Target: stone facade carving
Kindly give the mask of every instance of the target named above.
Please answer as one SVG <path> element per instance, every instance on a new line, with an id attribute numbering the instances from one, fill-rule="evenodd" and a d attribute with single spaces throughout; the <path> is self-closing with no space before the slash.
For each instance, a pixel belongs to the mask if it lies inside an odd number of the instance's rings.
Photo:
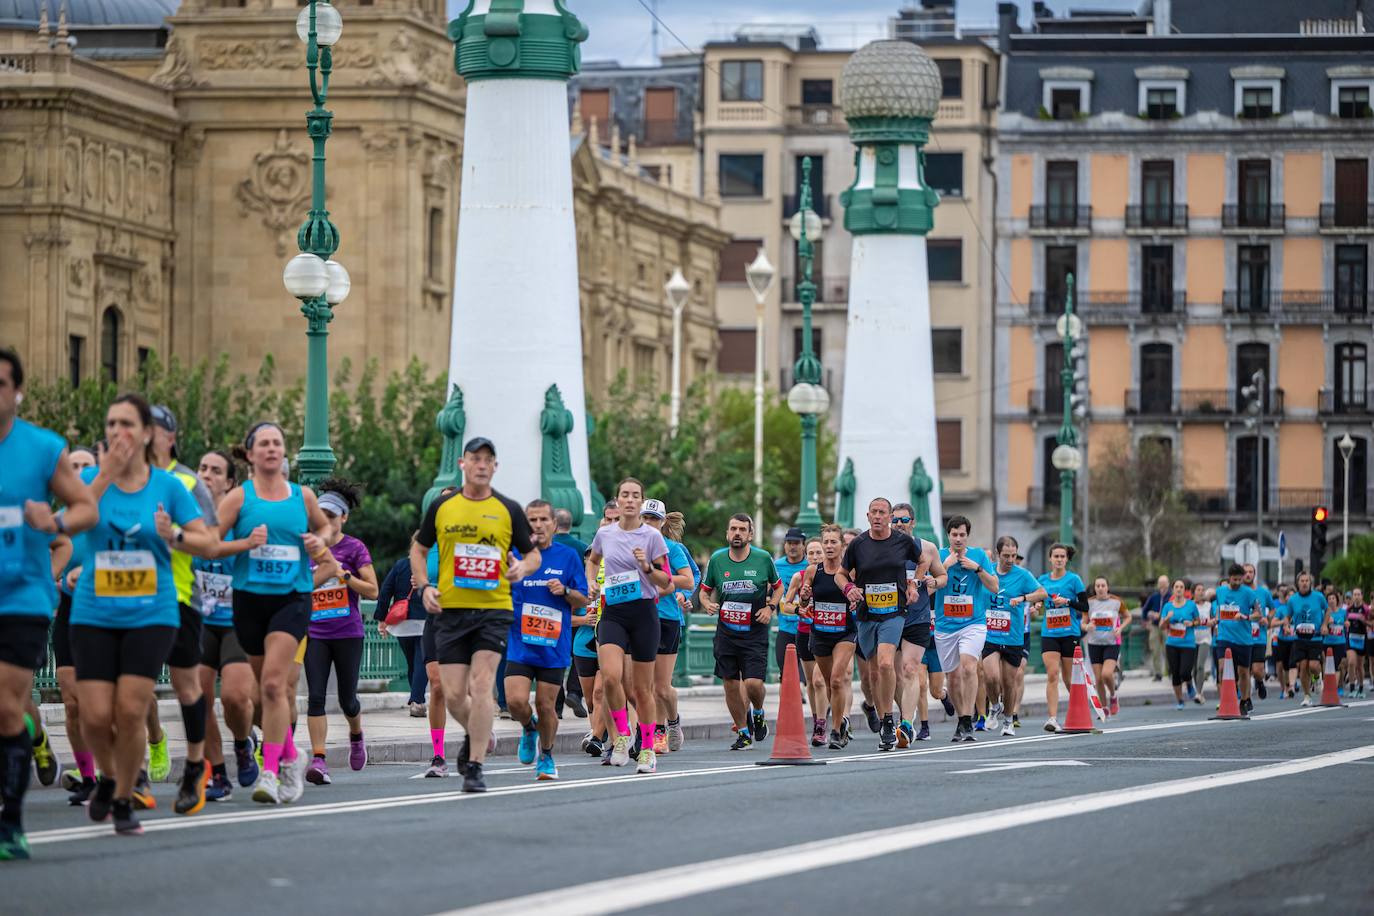
<path id="1" fill-rule="evenodd" d="M 0 139 L 0 189 L 7 189 L 17 187 L 23 180 L 25 173 L 25 147 L 21 140 Z"/>
<path id="2" fill-rule="evenodd" d="M 209 83 L 194 72 L 186 45 L 179 36 L 173 34 L 168 41 L 163 60 L 158 69 L 149 78 L 150 82 L 168 89 L 179 89 L 205 86 Z"/>
<path id="3" fill-rule="evenodd" d="M 196 46 L 198 62 L 203 69 L 211 71 L 305 70 L 305 46 L 294 37 L 267 40 L 257 39 L 226 39 L 205 37 L 200 39 Z M 371 42 L 346 39 L 332 50 L 332 67 L 335 74 L 345 71 L 352 73 L 376 68 L 378 59 L 375 45 Z M 370 77 L 363 82 L 375 86 Z"/>
<path id="4" fill-rule="evenodd" d="M 90 273 L 90 263 L 84 258 L 73 258 L 68 267 L 68 276 L 70 287 L 75 291 L 84 290 Z"/>
<path id="5" fill-rule="evenodd" d="M 309 204 L 311 189 L 310 159 L 307 154 L 292 148 L 286 130 L 279 131 L 273 149 L 256 154 L 248 178 L 240 182 L 236 189 L 241 215 L 260 214 L 263 224 L 274 236 L 277 257 L 286 257 L 291 240 Z"/>

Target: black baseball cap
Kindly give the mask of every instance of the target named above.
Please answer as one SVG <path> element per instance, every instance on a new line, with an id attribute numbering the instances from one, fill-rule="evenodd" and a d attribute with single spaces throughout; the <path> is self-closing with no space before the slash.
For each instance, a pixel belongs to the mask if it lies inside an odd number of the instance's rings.
<path id="1" fill-rule="evenodd" d="M 496 457 L 496 451 L 493 442 L 488 438 L 479 436 L 471 439 L 464 445 L 463 453 L 474 453 L 484 448 L 489 450 L 494 458 Z"/>
<path id="2" fill-rule="evenodd" d="M 805 541 L 806 537 L 805 532 L 798 527 L 792 527 L 785 533 L 784 542 L 795 541 Z"/>

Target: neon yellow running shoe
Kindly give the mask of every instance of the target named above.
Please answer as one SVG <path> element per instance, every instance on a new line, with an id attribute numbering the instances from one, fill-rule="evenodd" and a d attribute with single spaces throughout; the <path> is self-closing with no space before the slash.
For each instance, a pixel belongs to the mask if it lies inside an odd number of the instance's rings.
<path id="1" fill-rule="evenodd" d="M 148 777 L 153 782 L 164 782 L 170 774 L 171 766 L 167 743 L 167 738 L 165 733 L 163 739 L 156 743 L 149 742 L 149 756 Z"/>
<path id="2" fill-rule="evenodd" d="M 60 769 L 60 765 L 56 754 L 50 746 L 48 734 L 44 731 L 40 740 L 33 743 L 32 748 L 33 758 L 39 782 L 44 786 L 51 786 L 56 781 Z"/>

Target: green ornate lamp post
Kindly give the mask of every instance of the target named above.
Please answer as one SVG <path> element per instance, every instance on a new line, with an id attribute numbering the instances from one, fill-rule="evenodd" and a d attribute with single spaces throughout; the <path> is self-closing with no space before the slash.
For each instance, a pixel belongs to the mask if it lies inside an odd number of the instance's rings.
<path id="1" fill-rule="evenodd" d="M 794 384 L 788 395 L 788 405 L 801 419 L 801 474 L 799 508 L 796 524 L 810 537 L 818 534 L 822 521 L 818 506 L 817 457 L 817 431 L 819 418 L 829 408 L 829 394 L 821 384 L 822 366 L 813 349 L 812 312 L 816 290 L 812 277 L 814 247 L 810 238 L 821 231 L 821 221 L 811 208 L 810 157 L 805 157 L 802 163 L 803 175 L 799 209 L 788 227 L 798 243 L 798 258 L 802 280 L 798 288 L 803 317 L 802 338 L 802 352 L 793 366 Z"/>
<path id="2" fill-rule="evenodd" d="M 1057 438 L 1058 444 L 1051 454 L 1052 465 L 1060 472 L 1060 542 L 1070 546 L 1074 544 L 1073 523 L 1075 479 L 1083 460 L 1080 444 L 1080 435 L 1074 423 L 1078 397 L 1075 389 L 1080 379 L 1077 370 L 1077 347 L 1082 337 L 1082 322 L 1074 313 L 1074 276 L 1068 275 L 1066 283 L 1065 313 L 1058 319 L 1056 329 L 1062 338 L 1064 358 L 1061 376 L 1063 391 L 1063 413 L 1061 426 Z"/>
<path id="3" fill-rule="evenodd" d="M 308 133 L 313 143 L 311 207 L 296 239 L 301 252 L 287 263 L 282 277 L 288 293 L 301 300 L 301 310 L 307 321 L 308 354 L 304 442 L 296 458 L 299 481 L 310 485 L 328 476 L 334 467 L 335 457 L 329 442 L 328 326 L 333 317 L 333 308 L 342 303 L 350 291 L 350 277 L 342 265 L 331 259 L 339 246 L 339 234 L 326 209 L 325 144 L 332 131 L 332 113 L 325 108 L 332 65 L 332 48 L 342 33 L 342 19 L 336 8 L 323 0 L 310 0 L 295 22 L 298 35 L 308 48 L 306 58 L 314 107 L 306 115 Z"/>

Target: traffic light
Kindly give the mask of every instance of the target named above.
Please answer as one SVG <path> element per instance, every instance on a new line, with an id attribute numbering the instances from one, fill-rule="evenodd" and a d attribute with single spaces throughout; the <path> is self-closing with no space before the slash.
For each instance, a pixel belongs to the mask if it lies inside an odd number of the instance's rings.
<path id="1" fill-rule="evenodd" d="M 1319 577 L 1325 562 L 1324 557 L 1327 546 L 1327 525 L 1329 513 L 1325 506 L 1318 506 L 1313 509 L 1312 517 L 1310 545 L 1310 570 L 1314 578 Z"/>

